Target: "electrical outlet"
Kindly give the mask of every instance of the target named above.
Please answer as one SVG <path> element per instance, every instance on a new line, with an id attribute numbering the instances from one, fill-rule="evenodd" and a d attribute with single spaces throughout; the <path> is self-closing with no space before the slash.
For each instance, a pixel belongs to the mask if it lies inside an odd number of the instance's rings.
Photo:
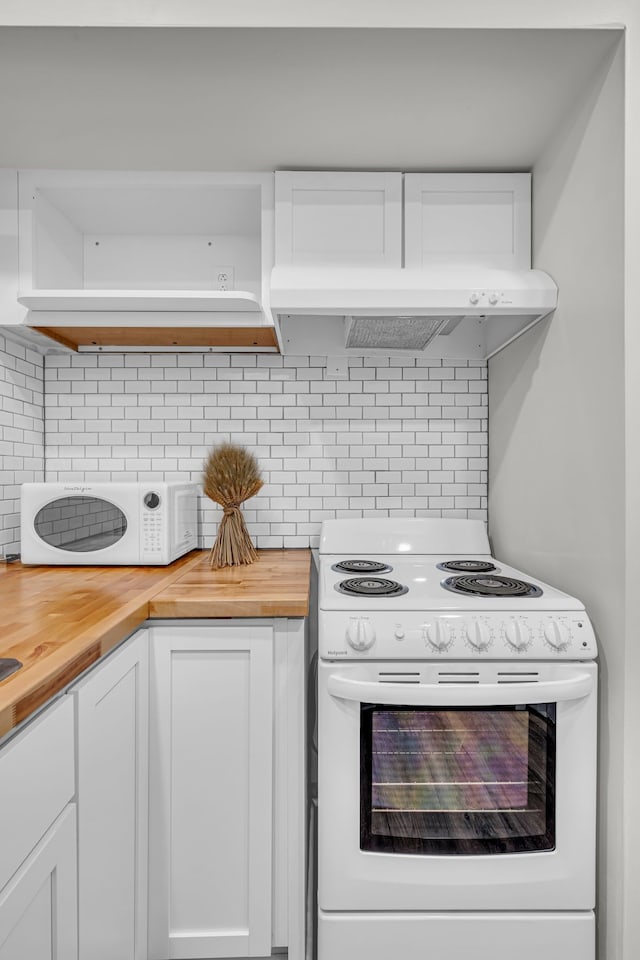
<path id="1" fill-rule="evenodd" d="M 234 289 L 234 270 L 233 266 L 216 266 L 213 268 L 214 272 L 214 289 L 221 291 L 225 291 Z"/>

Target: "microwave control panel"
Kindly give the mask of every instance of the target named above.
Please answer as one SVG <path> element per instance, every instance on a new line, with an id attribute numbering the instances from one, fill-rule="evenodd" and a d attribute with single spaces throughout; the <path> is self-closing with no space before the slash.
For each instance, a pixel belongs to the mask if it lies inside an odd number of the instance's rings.
<path id="1" fill-rule="evenodd" d="M 155 491 L 148 491 L 143 498 L 144 509 L 142 519 L 142 548 L 143 560 L 156 558 L 162 553 L 163 543 L 164 515 L 162 500 L 161 496 Z"/>

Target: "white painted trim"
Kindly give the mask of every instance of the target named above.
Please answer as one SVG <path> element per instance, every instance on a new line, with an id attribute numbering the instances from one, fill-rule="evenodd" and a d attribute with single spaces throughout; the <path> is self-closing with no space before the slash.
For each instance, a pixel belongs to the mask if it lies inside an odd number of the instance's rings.
<path id="1" fill-rule="evenodd" d="M 306 941 L 306 874 L 305 861 L 307 845 L 306 838 L 306 804 L 307 800 L 306 781 L 306 747 L 307 741 L 306 718 L 306 640 L 307 620 L 290 619 L 276 622 L 287 631 L 287 650 L 288 758 L 288 777 L 287 790 L 289 802 L 288 847 L 288 960 L 304 960 Z"/>
<path id="2" fill-rule="evenodd" d="M 306 841 L 306 719 L 305 620 L 280 618 L 275 620 L 274 672 L 274 914 L 273 947 L 287 946 L 289 960 L 304 960 L 305 952 L 306 875 L 305 861 Z"/>
<path id="3" fill-rule="evenodd" d="M 43 25 L 141 27 L 224 27 L 385 28 L 389 29 L 446 28 L 618 28 L 626 20 L 633 20 L 637 9 L 636 0 L 565 0 L 561 5 L 555 0 L 539 0 L 531 4 L 514 4 L 512 0 L 495 0 L 490 6 L 478 5 L 477 0 L 456 0 L 446 5 L 400 0 L 392 4 L 371 4 L 370 0 L 353 0 L 349 3 L 329 3 L 316 0 L 302 4 L 297 0 L 279 0 L 277 6 L 264 4 L 264 0 L 237 0 L 232 6 L 216 0 L 203 4 L 201 0 L 165 0 L 151 4 L 146 0 L 104 0 L 87 5 L 86 0 L 61 0 L 53 6 L 50 0 L 18 0 L 4 5 L 0 23 L 10 25 Z"/>

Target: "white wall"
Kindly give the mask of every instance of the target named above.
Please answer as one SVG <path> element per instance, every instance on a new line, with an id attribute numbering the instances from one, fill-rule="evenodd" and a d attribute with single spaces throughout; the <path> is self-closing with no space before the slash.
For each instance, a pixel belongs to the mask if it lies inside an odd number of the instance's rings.
<path id="1" fill-rule="evenodd" d="M 248 171 L 282 169 L 527 169 L 580 90 L 587 84 L 616 31 L 479 31 L 354 30 L 132 29 L 10 28 L 0 28 L 0 89 L 13 89 L 14 95 L 0 102 L 0 166 L 39 168 Z M 517 82 L 504 83 L 510 64 L 517 64 Z"/>
<path id="2" fill-rule="evenodd" d="M 601 678 L 599 853 L 598 915 L 602 958 L 622 957 L 623 751 L 625 652 L 625 504 L 623 234 L 623 52 L 621 47 L 541 156 L 533 171 L 533 227 L 534 265 L 551 273 L 559 287 L 559 305 L 552 319 L 535 328 L 490 361 L 490 529 L 496 554 L 582 598 L 593 620 L 599 641 Z"/>
<path id="3" fill-rule="evenodd" d="M 349 358 L 349 379 L 327 380 L 325 358 L 210 354 L 114 355 L 48 355 L 45 362 L 46 470 L 47 480 L 129 480 L 190 478 L 199 483 L 209 447 L 226 439 L 247 446 L 258 458 L 266 485 L 243 509 L 251 536 L 259 547 L 316 547 L 322 519 L 344 516 L 441 516 L 486 518 L 487 450 L 486 363 L 398 358 Z M 205 498 L 203 502 L 202 545 L 211 545 L 222 511 Z"/>

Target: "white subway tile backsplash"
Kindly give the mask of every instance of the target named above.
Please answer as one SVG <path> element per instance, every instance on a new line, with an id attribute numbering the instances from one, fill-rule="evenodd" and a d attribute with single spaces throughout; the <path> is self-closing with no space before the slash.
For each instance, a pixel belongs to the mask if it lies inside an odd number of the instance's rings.
<path id="1" fill-rule="evenodd" d="M 187 475 L 199 483 L 204 458 L 211 446 L 226 439 L 245 445 L 258 457 L 266 486 L 244 509 L 251 534 L 258 546 L 316 546 L 322 519 L 339 516 L 465 516 L 486 519 L 487 440 L 486 364 L 474 361 L 443 361 L 394 357 L 350 358 L 348 380 L 326 380 L 324 358 L 237 354 L 120 355 L 101 356 L 47 355 L 39 387 L 13 382 L 5 405 L 0 381 L 0 442 L 34 444 L 39 432 L 25 403 L 38 410 L 45 381 L 46 479 L 172 479 Z M 202 498 L 202 545 L 208 545 L 214 537 L 221 509 Z M 12 362 L 25 361 L 33 374 L 33 360 L 21 355 Z M 33 398 L 18 396 L 17 389 L 34 390 Z"/>
<path id="2" fill-rule="evenodd" d="M 35 351 L 13 340 L 8 336 L 0 335 L 0 485 L 3 491 L 0 506 L 0 556 L 19 552 L 20 526 L 20 485 L 25 482 L 41 481 L 44 477 L 44 373 L 43 358 Z"/>

